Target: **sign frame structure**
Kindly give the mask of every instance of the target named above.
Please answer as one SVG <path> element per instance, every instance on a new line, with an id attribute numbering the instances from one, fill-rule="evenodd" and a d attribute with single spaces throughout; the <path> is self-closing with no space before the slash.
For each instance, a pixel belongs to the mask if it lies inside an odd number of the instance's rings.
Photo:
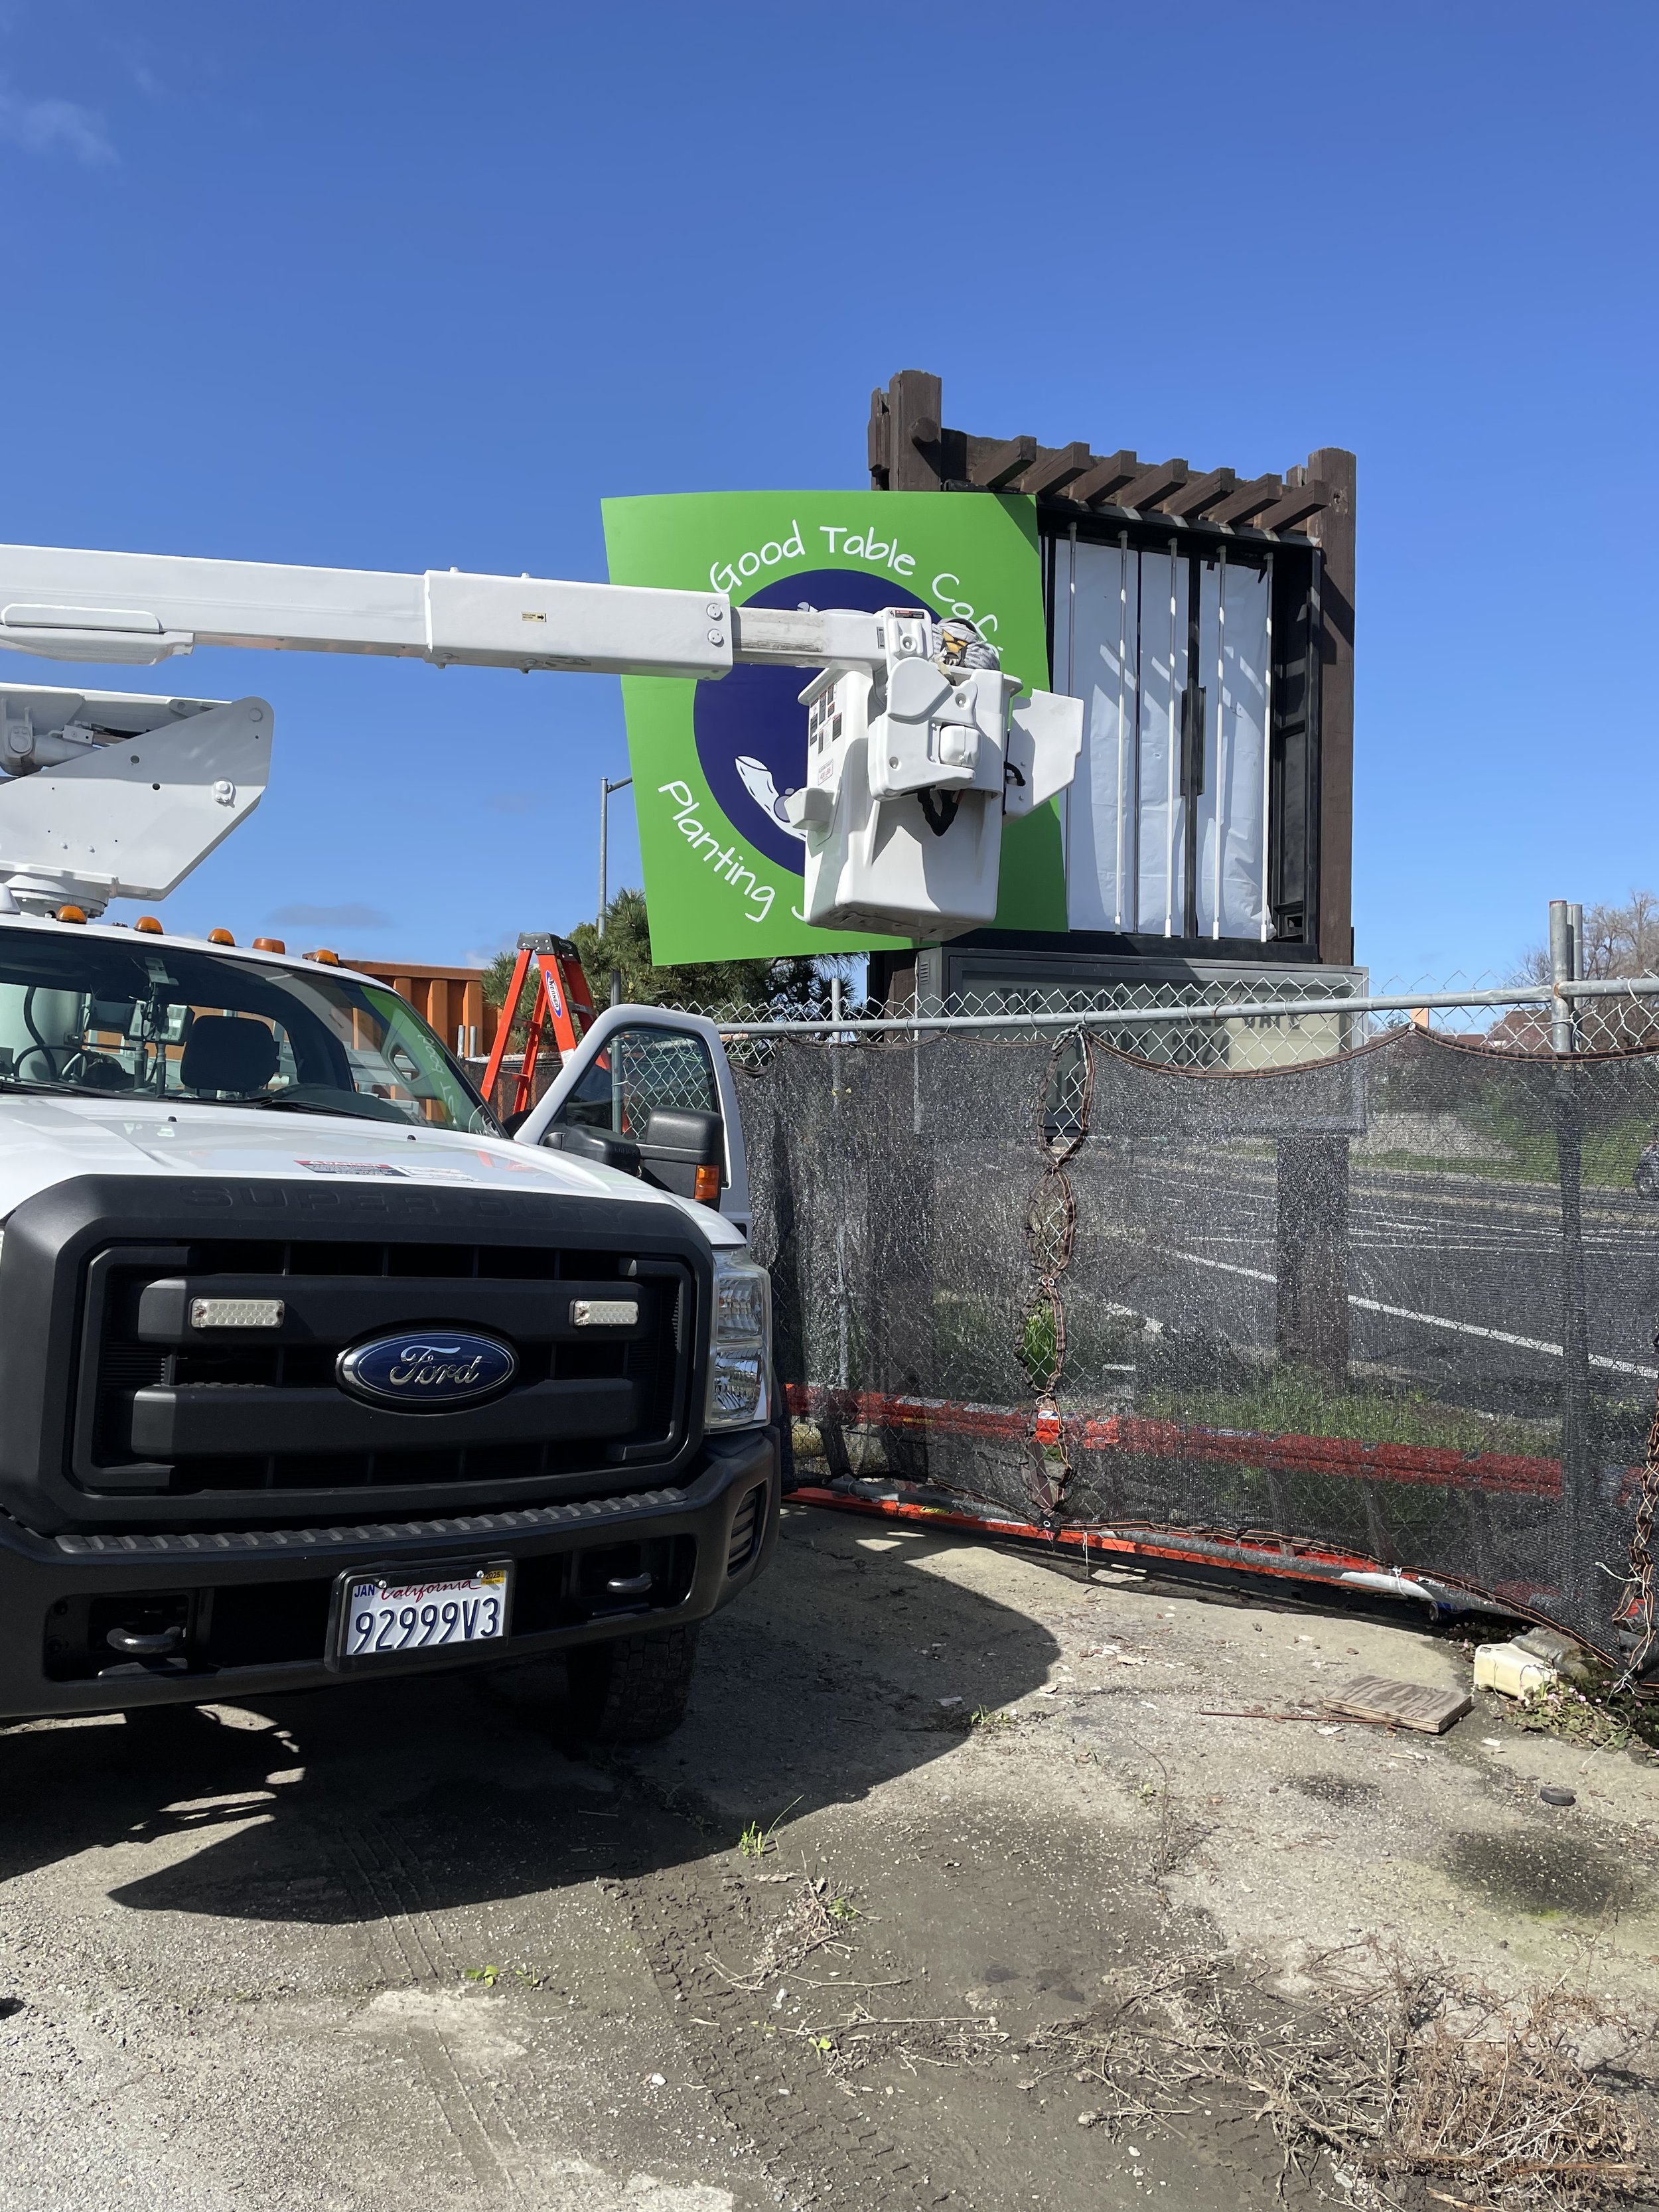
<path id="1" fill-rule="evenodd" d="M 1069 543 L 1214 562 L 1220 555 L 1272 569 L 1268 820 L 1267 938 L 1201 934 L 1072 929 L 1047 945 L 1019 947 L 1031 956 L 1213 958 L 1347 969 L 1354 961 L 1352 905 L 1357 461 L 1350 450 L 1322 447 L 1280 474 L 1192 468 L 1183 458 L 1156 462 L 1127 450 L 1098 453 L 1085 441 L 1049 447 L 1031 436 L 975 436 L 945 424 L 939 376 L 907 368 L 872 394 L 866 447 L 872 486 L 894 496 L 927 491 L 989 497 L 1016 490 L 1036 499 L 1050 610 L 1073 583 L 1066 556 Z M 975 932 L 969 942 L 988 944 L 991 932 Z"/>
<path id="2" fill-rule="evenodd" d="M 1018 495 L 943 501 L 925 493 L 807 491 L 680 494 L 605 501 L 603 513 L 611 580 L 617 583 L 727 592 L 737 605 L 925 608 L 978 622 L 1027 691 L 1048 686 L 1048 648 L 1035 500 Z M 913 940 L 811 927 L 801 919 L 802 876 L 780 800 L 805 778 L 806 713 L 796 702 L 811 672 L 741 665 L 717 683 L 628 676 L 622 684 L 654 960 L 656 963 L 899 949 Z M 1066 908 L 1060 819 L 1051 801 L 1026 818 L 1004 823 L 997 928 L 1063 932 Z"/>

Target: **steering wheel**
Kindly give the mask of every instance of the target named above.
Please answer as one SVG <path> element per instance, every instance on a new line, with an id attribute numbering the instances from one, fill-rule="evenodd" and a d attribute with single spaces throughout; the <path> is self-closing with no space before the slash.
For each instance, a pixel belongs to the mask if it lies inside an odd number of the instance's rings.
<path id="1" fill-rule="evenodd" d="M 90 1089 L 113 1091 L 130 1087 L 131 1079 L 118 1061 L 109 1055 L 79 1048 L 69 1050 L 62 1068 L 52 1066 L 52 1053 L 64 1048 L 49 1048 L 38 1044 L 26 1048 L 15 1059 L 13 1073 L 23 1080 L 31 1079 L 22 1075 L 24 1064 L 38 1055 L 47 1061 L 47 1080 L 80 1084 Z"/>
<path id="2" fill-rule="evenodd" d="M 78 1064 L 80 1072 L 73 1078 L 82 1088 L 109 1092 L 130 1090 L 133 1087 L 133 1078 L 112 1054 L 83 1049 L 76 1054 L 71 1065 Z"/>

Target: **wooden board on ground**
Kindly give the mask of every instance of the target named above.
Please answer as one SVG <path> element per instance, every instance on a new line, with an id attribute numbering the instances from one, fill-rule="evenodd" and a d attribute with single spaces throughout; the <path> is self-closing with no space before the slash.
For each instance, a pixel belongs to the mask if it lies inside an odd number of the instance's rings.
<path id="1" fill-rule="evenodd" d="M 1329 1710 L 1373 1721 L 1392 1723 L 1424 1732 L 1441 1734 L 1473 1709 L 1473 1697 L 1466 1692 L 1402 1681 L 1363 1674 L 1335 1686 L 1322 1698 Z"/>

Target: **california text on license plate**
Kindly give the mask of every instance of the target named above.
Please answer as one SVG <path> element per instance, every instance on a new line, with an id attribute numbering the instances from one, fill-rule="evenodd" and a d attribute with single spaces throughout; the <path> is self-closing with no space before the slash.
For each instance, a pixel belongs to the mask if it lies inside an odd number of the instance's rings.
<path id="1" fill-rule="evenodd" d="M 343 1577 L 335 1646 L 339 1659 L 356 1661 L 436 1649 L 506 1641 L 511 1573 L 509 1565 L 498 1563 L 473 1569 L 439 1570 L 426 1577 L 405 1580 L 381 1573 Z"/>

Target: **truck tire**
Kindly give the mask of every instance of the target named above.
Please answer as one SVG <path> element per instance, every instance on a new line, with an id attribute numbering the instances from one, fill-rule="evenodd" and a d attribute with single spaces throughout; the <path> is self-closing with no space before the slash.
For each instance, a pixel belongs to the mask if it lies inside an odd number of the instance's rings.
<path id="1" fill-rule="evenodd" d="M 684 1719 L 695 1668 L 699 1624 L 695 1624 L 618 1638 L 568 1653 L 568 1725 L 573 1735 L 583 1741 L 621 1745 L 642 1744 L 660 1740 L 673 1733 Z"/>

